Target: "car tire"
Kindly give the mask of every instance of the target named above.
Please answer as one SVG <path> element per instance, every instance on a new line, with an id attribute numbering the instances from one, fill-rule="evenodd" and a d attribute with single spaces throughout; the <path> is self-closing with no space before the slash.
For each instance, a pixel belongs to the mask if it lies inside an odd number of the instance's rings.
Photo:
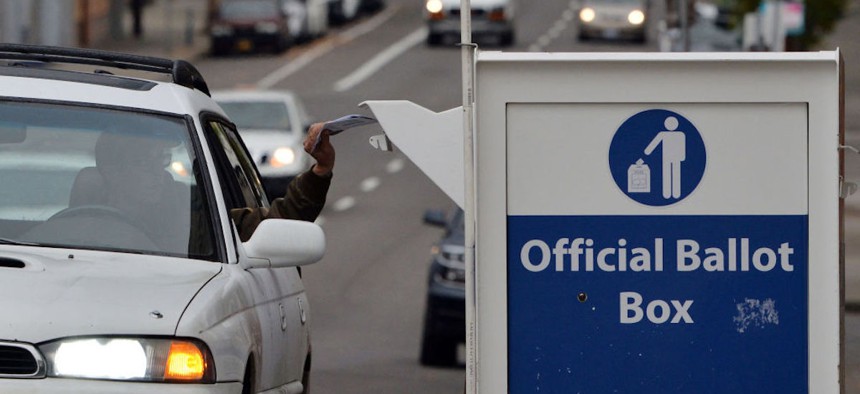
<path id="1" fill-rule="evenodd" d="M 457 351 L 458 341 L 454 339 L 436 334 L 432 328 L 432 320 L 429 312 L 425 317 L 420 356 L 420 364 L 427 366 L 448 367 L 456 365 L 457 361 Z"/>
<path id="2" fill-rule="evenodd" d="M 242 394 L 252 394 L 256 392 L 253 381 L 254 379 L 255 373 L 252 359 L 250 356 L 246 365 L 245 373 L 244 375 L 242 389 Z"/>
<path id="3" fill-rule="evenodd" d="M 501 34 L 499 39 L 500 41 L 500 45 L 504 47 L 509 47 L 513 45 L 514 44 L 515 36 L 513 31 L 509 31 Z"/>
<path id="4" fill-rule="evenodd" d="M 302 394 L 310 394 L 310 387 L 311 365 L 311 357 L 309 353 L 306 358 L 305 365 L 303 373 L 301 382 L 303 387 Z"/>
<path id="5" fill-rule="evenodd" d="M 441 34 L 437 33 L 428 33 L 427 36 L 427 45 L 430 46 L 437 46 L 441 44 L 442 42 L 443 37 Z"/>

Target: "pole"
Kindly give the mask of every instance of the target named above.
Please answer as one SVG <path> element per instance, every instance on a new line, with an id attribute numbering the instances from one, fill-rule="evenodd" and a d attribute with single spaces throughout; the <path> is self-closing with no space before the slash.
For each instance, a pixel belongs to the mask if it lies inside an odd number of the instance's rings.
<path id="1" fill-rule="evenodd" d="M 477 311 L 476 275 L 475 252 L 475 200 L 474 167 L 474 123 L 473 119 L 475 46 L 471 41 L 471 13 L 470 0 L 461 0 L 460 12 L 461 24 L 462 91 L 464 143 L 465 217 L 464 221 L 465 227 L 466 302 L 466 356 L 467 360 L 466 371 L 466 394 L 478 394 L 477 368 L 478 364 L 477 350 L 477 325 L 476 321 Z"/>

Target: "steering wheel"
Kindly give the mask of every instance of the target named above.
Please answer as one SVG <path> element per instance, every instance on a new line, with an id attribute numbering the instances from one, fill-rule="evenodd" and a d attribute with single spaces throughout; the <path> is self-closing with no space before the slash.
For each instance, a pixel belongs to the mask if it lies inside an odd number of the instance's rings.
<path id="1" fill-rule="evenodd" d="M 101 205 L 80 205 L 82 206 L 68 207 L 58 212 L 47 219 L 50 220 L 83 216 L 109 217 L 116 220 L 122 221 L 135 227 L 139 227 L 128 216 L 118 209 L 113 207 Z"/>

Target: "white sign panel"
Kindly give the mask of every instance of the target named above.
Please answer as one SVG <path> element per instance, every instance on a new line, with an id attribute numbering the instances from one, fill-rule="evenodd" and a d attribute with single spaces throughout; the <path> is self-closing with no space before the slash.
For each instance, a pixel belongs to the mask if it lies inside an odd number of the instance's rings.
<path id="1" fill-rule="evenodd" d="M 480 393 L 569 392 L 816 392 L 839 392 L 840 301 L 839 98 L 838 53 L 794 55 L 733 55 L 733 59 L 694 55 L 662 55 L 490 54 L 479 57 L 477 82 L 478 230 L 478 384 Z M 782 81 L 789 77 L 805 86 L 786 87 Z"/>

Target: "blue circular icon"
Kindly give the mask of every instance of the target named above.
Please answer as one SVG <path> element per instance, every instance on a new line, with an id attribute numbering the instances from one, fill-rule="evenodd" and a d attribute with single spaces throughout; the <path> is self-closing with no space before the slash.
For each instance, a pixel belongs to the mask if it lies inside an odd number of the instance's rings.
<path id="1" fill-rule="evenodd" d="M 704 143 L 696 127 L 688 120 L 675 112 L 659 109 L 652 109 L 635 114 L 623 122 L 613 137 L 609 151 L 609 162 L 611 173 L 618 187 L 630 198 L 640 203 L 651 206 L 663 206 L 670 205 L 682 200 L 694 191 L 703 177 L 706 163 L 706 153 Z"/>

